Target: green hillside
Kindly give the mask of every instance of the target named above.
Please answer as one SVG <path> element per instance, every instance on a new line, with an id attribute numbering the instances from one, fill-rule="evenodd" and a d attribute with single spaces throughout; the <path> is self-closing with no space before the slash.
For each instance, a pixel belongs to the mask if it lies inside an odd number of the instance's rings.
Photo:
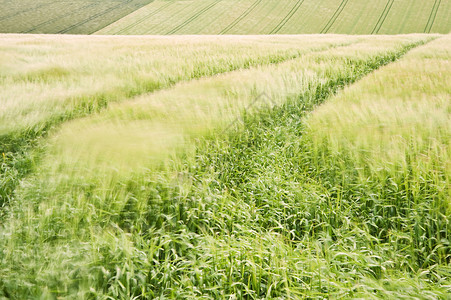
<path id="1" fill-rule="evenodd" d="M 98 34 L 291 34 L 314 33 L 369 34 L 430 33 L 448 33 L 451 29 L 451 0 L 377 0 L 373 1 L 359 0 L 224 0 L 197 0 L 189 1 L 179 0 L 169 1 L 157 0 L 99 31 Z"/>
<path id="2" fill-rule="evenodd" d="M 0 32 L 5 33 L 57 33 L 80 34 L 90 34 L 112 23 L 151 2 L 153 0 L 81 0 L 63 1 L 59 0 L 55 1 L 47 0 L 20 0 L 16 1 L 0 0 Z"/>
<path id="3" fill-rule="evenodd" d="M 57 33 L 90 34 L 96 32 L 100 34 L 156 34 L 160 35 L 171 34 L 293 34 L 316 33 L 367 34 L 436 33 L 448 33 L 451 29 L 451 0 L 376 0 L 372 1 L 360 0 L 187 0 L 106 0 L 102 1 L 90 0 L 55 1 L 45 0 L 22 0 L 14 1 L 0 0 L 0 33 Z"/>

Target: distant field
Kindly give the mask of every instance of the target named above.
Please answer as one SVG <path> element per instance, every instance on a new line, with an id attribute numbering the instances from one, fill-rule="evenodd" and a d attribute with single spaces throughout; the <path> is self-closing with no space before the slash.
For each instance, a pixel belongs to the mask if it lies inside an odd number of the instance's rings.
<path id="1" fill-rule="evenodd" d="M 372 1 L 356 0 L 181 0 L 107 0 L 103 1 L 87 0 L 58 1 L 40 0 L 35 1 L 27 0 L 8 1 L 1 0 L 0 23 L 0 32 L 23 33 L 41 33 L 106 34 L 156 34 L 160 35 L 173 34 L 294 34 L 317 33 L 367 34 L 436 33 L 447 33 L 451 31 L 451 0 L 376 0 Z"/>
<path id="2" fill-rule="evenodd" d="M 147 299 L 151 298 L 210 299 L 271 299 L 333 298 L 388 299 L 411 298 L 445 299 L 450 294 L 451 218 L 450 197 L 451 191 L 450 36 L 432 35 L 359 36 L 336 35 L 256 36 L 179 36 L 150 37 L 23 35 L 0 34 L 0 299 Z"/>
<path id="3" fill-rule="evenodd" d="M 239 0 L 229 0 L 225 1 L 211 0 L 177 1 L 167 1 L 157 0 L 97 32 L 99 34 L 290 34 L 315 33 L 370 34 L 431 33 L 448 33 L 451 29 L 451 0 L 378 0 L 373 1 L 353 0 Z"/>
<path id="4" fill-rule="evenodd" d="M 14 1 L 0 0 L 0 32 L 5 33 L 11 32 L 16 33 L 56 33 L 79 34 L 90 34 L 112 23 L 147 4 L 153 0 L 103 0 L 101 1 L 93 0 L 53 1 L 47 0 L 22 0 Z"/>

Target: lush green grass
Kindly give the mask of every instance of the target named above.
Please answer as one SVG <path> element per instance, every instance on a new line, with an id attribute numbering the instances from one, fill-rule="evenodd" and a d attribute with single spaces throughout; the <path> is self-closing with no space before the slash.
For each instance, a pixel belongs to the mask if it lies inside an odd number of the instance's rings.
<path id="1" fill-rule="evenodd" d="M 327 104 L 307 119 L 306 113 L 344 86 L 399 57 L 413 47 L 428 40 L 429 36 L 396 36 L 392 37 L 308 37 L 304 50 L 318 47 L 318 39 L 332 48 L 308 53 L 279 64 L 265 65 L 180 84 L 166 90 L 112 105 L 98 114 L 64 124 L 43 142 L 33 175 L 24 180 L 13 201 L 5 209 L 0 241 L 0 295 L 15 298 L 45 297 L 84 298 L 178 297 L 183 298 L 272 298 L 333 297 L 394 298 L 417 296 L 433 298 L 446 295 L 449 287 L 447 230 L 448 209 L 437 215 L 439 200 L 447 195 L 446 181 L 436 180 L 432 186 L 413 196 L 410 211 L 387 205 L 404 194 L 378 188 L 378 167 L 369 173 L 376 177 L 366 187 L 359 176 L 342 176 L 366 160 L 350 160 L 357 165 L 342 165 L 343 157 L 327 156 L 335 153 L 329 145 L 349 131 L 345 125 L 333 127 L 334 114 L 349 113 L 353 110 L 342 105 L 337 113 Z M 429 66 L 442 74 L 449 69 L 449 38 L 442 38 L 430 45 L 420 48 L 392 67 L 385 68 L 335 98 L 331 103 L 353 103 L 352 95 L 384 104 L 385 91 L 396 89 L 395 80 L 385 87 L 376 85 L 392 79 L 398 66 L 420 76 L 408 79 L 412 87 L 423 81 L 432 85 L 427 89 L 418 88 L 424 101 L 436 99 L 433 91 L 442 96 L 432 111 L 439 125 L 426 132 L 440 134 L 423 142 L 438 141 L 432 149 L 448 151 L 446 117 L 447 77 L 423 70 Z M 442 162 L 446 171 L 449 165 L 449 156 L 431 156 L 424 173 L 442 178 Z M 262 92 L 270 96 L 276 105 L 270 108 L 260 101 L 243 115 L 243 108 Z M 367 195 L 379 200 L 389 210 L 370 209 Z M 330 138 L 318 123 L 322 120 L 338 134 Z M 426 135 L 408 129 L 405 135 L 421 141 Z M 241 114 L 245 123 L 228 128 L 227 124 Z M 395 180 L 407 177 L 390 170 L 383 174 Z M 425 195 L 437 202 L 427 206 L 418 201 Z M 401 239 L 399 245 L 386 240 L 387 232 Z M 416 99 L 415 89 L 398 91 L 411 96 Z M 421 220 L 426 220 L 427 235 L 421 233 Z M 414 251 L 413 245 L 424 246 L 422 251 Z M 367 156 L 376 163 L 383 157 Z M 423 237 L 436 237 L 428 244 Z M 376 128 L 382 125 L 369 118 Z M 427 159 L 428 151 L 418 155 Z M 369 194 L 362 194 L 358 184 Z"/>
<path id="2" fill-rule="evenodd" d="M 433 33 L 448 33 L 451 29 L 451 21 L 448 14 L 451 9 L 451 2 L 447 0 L 378 0 L 372 1 L 350 0 L 236 0 L 220 1 L 216 0 L 172 1 L 157 0 L 97 32 L 99 34 L 290 34 L 315 33 L 370 34 Z"/>
<path id="3" fill-rule="evenodd" d="M 112 23 L 138 9 L 150 3 L 152 0 L 101 0 L 103 1 L 89 0 L 57 1 L 43 0 L 20 0 L 14 1 L 2 0 L 0 3 L 1 8 L 0 17 L 0 33 L 58 33 L 81 34 L 90 34 Z"/>

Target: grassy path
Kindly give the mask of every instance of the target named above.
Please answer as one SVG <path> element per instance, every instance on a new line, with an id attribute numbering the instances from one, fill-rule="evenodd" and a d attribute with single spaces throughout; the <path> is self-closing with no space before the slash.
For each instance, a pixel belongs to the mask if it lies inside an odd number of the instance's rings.
<path id="1" fill-rule="evenodd" d="M 191 298 L 200 296 L 219 297 L 296 297 L 309 292 L 328 293 L 316 286 L 315 266 L 311 261 L 304 273 L 295 267 L 304 259 L 289 241 L 297 229 L 289 226 L 292 216 L 305 210 L 298 206 L 285 206 L 306 203 L 284 195 L 289 180 L 274 189 L 269 186 L 282 178 L 276 172 L 296 170 L 291 166 L 281 168 L 271 164 L 262 177 L 253 166 L 261 168 L 268 162 L 283 164 L 283 158 L 273 151 L 273 146 L 291 146 L 282 141 L 287 137 L 278 133 L 283 129 L 298 130 L 294 125 L 301 121 L 303 114 L 347 84 L 398 58 L 426 38 L 409 36 L 363 40 L 351 45 L 309 54 L 284 63 L 245 70 L 180 85 L 165 91 L 113 107 L 98 116 L 67 124 L 51 138 L 36 173 L 20 191 L 20 200 L 15 201 L 2 232 L 1 246 L 5 250 L 1 263 L 2 273 L 0 292 L 15 297 L 51 296 L 104 297 L 122 298 L 159 296 Z M 261 91 L 267 92 L 278 104 L 265 119 L 265 107 L 260 107 L 261 122 L 252 123 L 252 115 L 244 121 L 256 125 L 228 141 L 222 136 L 207 143 L 204 150 L 193 154 L 187 151 L 195 140 L 204 136 L 234 116 Z M 145 144 L 157 142 L 157 151 L 169 150 L 177 145 L 180 134 L 189 137 L 183 145 L 185 152 L 168 159 L 162 156 L 166 171 L 148 161 L 149 151 Z M 125 146 L 121 149 L 108 149 L 108 145 L 98 140 L 106 134 L 116 134 L 114 140 Z M 176 142 L 158 138 L 158 128 L 162 129 L 165 137 L 176 137 Z M 276 143 L 270 143 L 262 137 L 276 137 Z M 73 142 L 88 142 L 77 150 Z M 94 159 L 85 160 L 84 150 Z M 107 165 L 102 160 L 98 154 L 106 155 Z M 300 273 L 305 283 L 296 281 Z M 269 202 L 280 198 L 280 203 Z M 270 152 L 261 152 L 261 146 Z M 66 270 L 78 270 L 72 274 Z"/>

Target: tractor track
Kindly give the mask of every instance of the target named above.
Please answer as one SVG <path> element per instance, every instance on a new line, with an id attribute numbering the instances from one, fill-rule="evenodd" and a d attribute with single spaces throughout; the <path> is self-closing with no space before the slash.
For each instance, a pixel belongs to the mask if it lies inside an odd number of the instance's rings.
<path id="1" fill-rule="evenodd" d="M 386 19 L 387 16 L 393 5 L 394 1 L 395 0 L 388 0 L 383 11 L 380 16 L 376 24 L 371 33 L 372 34 L 377 34 L 381 28 Z"/>
<path id="2" fill-rule="evenodd" d="M 335 22 L 346 6 L 348 2 L 348 0 L 342 0 L 341 4 L 339 6 L 328 22 L 325 26 L 321 31 L 320 33 L 327 33 Z"/>
<path id="3" fill-rule="evenodd" d="M 21 14 L 26 13 L 30 11 L 36 10 L 49 5 L 54 4 L 52 3 L 44 3 L 35 7 L 24 10 L 14 13 L 11 15 L 5 16 L 0 18 L 0 21 L 2 21 L 16 16 Z"/>
<path id="4" fill-rule="evenodd" d="M 251 6 L 236 19 L 219 33 L 220 34 L 224 34 L 235 26 L 243 19 L 253 11 L 262 1 L 263 0 L 256 0 Z"/>
<path id="5" fill-rule="evenodd" d="M 271 34 L 277 34 L 282 28 L 293 16 L 299 9 L 302 5 L 305 0 L 299 0 L 293 7 L 290 11 L 281 21 L 270 33 Z"/>
<path id="6" fill-rule="evenodd" d="M 220 2 L 223 0 L 218 0 L 220 1 L 216 1 L 200 10 L 200 11 L 196 13 L 186 20 L 181 24 L 177 26 L 165 34 L 169 35 L 173 34 L 190 23 L 196 19 L 201 15 L 209 10 L 215 6 Z"/>
<path id="7" fill-rule="evenodd" d="M 441 4 L 441 0 L 435 0 L 434 5 L 429 16 L 428 21 L 425 27 L 424 32 L 425 33 L 430 33 L 430 32 L 435 21 L 436 16 L 438 12 L 438 10 Z"/>
<path id="8" fill-rule="evenodd" d="M 109 8 L 103 11 L 93 15 L 87 19 L 72 25 L 58 32 L 60 34 L 66 33 L 75 28 L 83 25 L 99 17 L 117 9 L 118 8 L 125 6 L 134 0 L 128 0 L 124 2 Z"/>
<path id="9" fill-rule="evenodd" d="M 80 8 L 76 10 L 62 16 L 55 18 L 49 20 L 41 23 L 26 31 L 21 32 L 23 33 L 30 33 L 35 30 L 42 26 L 49 24 L 56 21 L 72 15 L 82 10 L 98 5 L 98 3 L 93 3 L 86 6 Z"/>
<path id="10" fill-rule="evenodd" d="M 151 17 L 162 11 L 168 7 L 174 4 L 176 2 L 170 2 L 162 6 L 154 11 L 143 17 L 134 23 L 131 24 L 120 30 L 116 33 L 114 34 L 121 34 L 134 27 L 142 23 L 147 20 Z"/>

